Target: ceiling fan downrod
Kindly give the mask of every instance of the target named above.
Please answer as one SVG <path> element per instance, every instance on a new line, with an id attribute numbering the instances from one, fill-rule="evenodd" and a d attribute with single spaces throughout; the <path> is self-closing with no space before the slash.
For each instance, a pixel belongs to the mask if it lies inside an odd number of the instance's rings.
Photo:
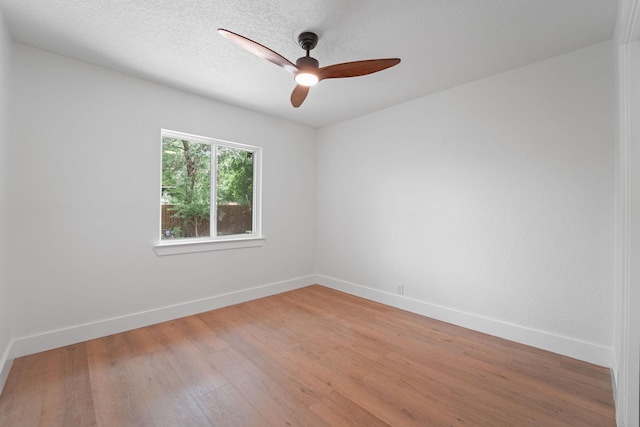
<path id="1" fill-rule="evenodd" d="M 298 40 L 299 44 L 306 52 L 306 56 L 298 58 L 295 64 L 300 68 L 306 67 L 319 68 L 319 62 L 314 58 L 310 56 L 310 51 L 316 46 L 318 41 L 318 37 L 315 33 L 309 32 L 303 32 L 298 36 Z"/>

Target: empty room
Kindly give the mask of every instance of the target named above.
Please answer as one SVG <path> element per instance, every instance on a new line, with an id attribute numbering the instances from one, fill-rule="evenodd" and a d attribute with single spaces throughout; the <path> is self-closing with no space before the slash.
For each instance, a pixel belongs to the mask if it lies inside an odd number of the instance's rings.
<path id="1" fill-rule="evenodd" d="M 0 0 L 0 426 L 639 426 L 640 397 L 640 120 L 640 0 L 379 0 L 177 1 Z"/>

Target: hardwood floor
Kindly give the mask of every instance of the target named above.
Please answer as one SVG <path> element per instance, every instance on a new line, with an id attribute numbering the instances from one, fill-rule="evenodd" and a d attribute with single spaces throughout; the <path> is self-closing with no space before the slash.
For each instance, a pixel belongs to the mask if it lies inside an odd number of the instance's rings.
<path id="1" fill-rule="evenodd" d="M 607 369 L 443 323 L 315 285 L 266 298 L 16 359 L 0 399 L 0 426 L 421 426 L 615 426 L 610 375 Z"/>

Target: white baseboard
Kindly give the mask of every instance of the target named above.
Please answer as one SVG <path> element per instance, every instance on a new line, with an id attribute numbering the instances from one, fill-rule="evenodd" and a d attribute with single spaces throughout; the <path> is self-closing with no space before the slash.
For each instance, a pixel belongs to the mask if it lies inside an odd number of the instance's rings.
<path id="1" fill-rule="evenodd" d="M 330 288 L 411 312 L 466 328 L 545 350 L 612 369 L 614 361 L 613 349 L 595 344 L 582 341 L 489 318 L 433 304 L 405 296 L 390 293 L 325 276 L 316 276 L 317 283 Z"/>
<path id="2" fill-rule="evenodd" d="M 13 359 L 8 357 L 11 351 L 12 344 L 10 342 L 7 347 L 3 353 L 0 359 L 0 395 L 3 390 L 10 371 L 13 364 Z"/>
<path id="3" fill-rule="evenodd" d="M 614 363 L 613 349 L 606 347 L 513 324 L 460 311 L 404 296 L 390 293 L 321 275 L 312 275 L 261 286 L 133 314 L 46 332 L 13 340 L 9 345 L 0 361 L 0 390 L 6 380 L 14 358 L 23 356 L 150 325 L 276 294 L 296 289 L 317 283 L 324 286 L 394 307 L 463 327 L 581 360 L 598 365 L 611 368 Z"/>
<path id="4" fill-rule="evenodd" d="M 7 359 L 11 359 L 97 338 L 191 315 L 288 291 L 307 286 L 315 283 L 316 276 L 307 276 L 224 294 L 147 311 L 61 329 L 49 331 L 39 334 L 15 339 L 11 344 L 8 352 Z"/>

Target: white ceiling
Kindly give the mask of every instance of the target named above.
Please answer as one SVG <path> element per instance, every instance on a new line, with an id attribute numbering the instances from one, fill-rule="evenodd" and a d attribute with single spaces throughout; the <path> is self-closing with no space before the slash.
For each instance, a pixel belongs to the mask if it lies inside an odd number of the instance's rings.
<path id="1" fill-rule="evenodd" d="M 334 123 L 610 39 L 613 35 L 618 7 L 618 0 L 223 0 L 0 0 L 0 6 L 15 41 L 178 88 L 228 103 L 316 127 Z M 348 61 L 392 57 L 402 58 L 401 64 L 379 73 L 355 78 L 327 80 L 312 88 L 304 104 L 296 110 L 290 104 L 289 97 L 295 85 L 291 74 L 231 43 L 216 32 L 219 26 L 241 34 L 271 48 L 293 62 L 305 53 L 297 44 L 297 34 L 303 31 L 315 31 L 321 38 L 312 53 L 322 66 Z"/>

